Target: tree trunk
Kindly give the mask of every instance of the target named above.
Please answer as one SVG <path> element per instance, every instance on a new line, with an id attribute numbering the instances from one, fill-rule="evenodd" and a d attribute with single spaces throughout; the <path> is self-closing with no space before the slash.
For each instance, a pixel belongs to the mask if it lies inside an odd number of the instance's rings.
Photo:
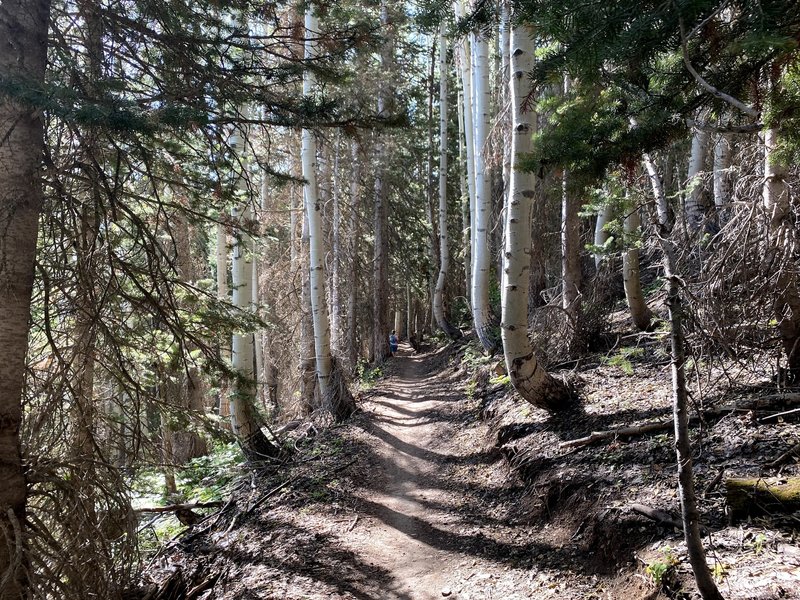
<path id="1" fill-rule="evenodd" d="M 439 41 L 440 115 L 439 122 L 440 126 L 439 147 L 440 158 L 439 165 L 439 271 L 434 293 L 433 308 L 437 324 L 452 340 L 461 338 L 461 332 L 448 321 L 444 304 L 444 294 L 450 262 L 448 239 L 447 214 L 447 171 L 448 163 L 447 150 L 448 134 L 447 86 L 448 69 L 447 64 L 447 45 L 445 33 L 445 23 L 440 24 Z"/>
<path id="2" fill-rule="evenodd" d="M 0 94 L 0 122 L 6 124 L 0 150 L 0 204 L 3 208 L 0 220 L 3 234 L 0 238 L 0 251 L 4 257 L 0 289 L 0 345 L 3 349 L 3 360 L 0 369 L 0 534 L 0 577 L 2 584 L 1 597 L 10 600 L 28 597 L 28 562 L 25 526 L 27 491 L 21 456 L 19 433 L 22 417 L 22 398 L 39 215 L 42 206 L 41 165 L 44 144 L 42 114 L 41 110 Z M 38 91 L 44 84 L 50 3 L 45 0 L 3 1 L 0 17 L 0 78 L 24 83 Z"/>
<path id="3" fill-rule="evenodd" d="M 581 226 L 579 212 L 582 205 L 580 198 L 570 184 L 570 178 L 569 173 L 565 171 L 563 175 L 561 244 L 562 256 L 562 306 L 569 317 L 574 328 L 573 337 L 575 342 L 580 333 L 579 325 L 581 309 L 581 258 L 580 254 L 581 248 L 580 238 L 581 234 Z"/>
<path id="4" fill-rule="evenodd" d="M 729 216 L 729 207 L 733 194 L 733 176 L 731 172 L 732 156 L 732 136 L 728 134 L 719 134 L 715 144 L 713 178 L 714 199 L 718 223 L 721 228 L 726 224 Z"/>
<path id="5" fill-rule="evenodd" d="M 324 239 L 322 228 L 321 206 L 318 195 L 316 176 L 316 139 L 312 130 L 305 127 L 302 131 L 302 160 L 305 185 L 304 201 L 309 233 L 309 278 L 314 334 L 317 381 L 324 406 L 338 422 L 350 416 L 355 409 L 354 401 L 331 354 L 330 339 L 330 325 L 325 294 L 324 260 L 325 256 Z M 317 44 L 313 39 L 319 35 L 319 22 L 312 8 L 308 7 L 305 14 L 305 28 L 307 36 L 305 42 L 305 60 L 313 60 L 318 56 Z M 303 93 L 306 98 L 311 98 L 315 92 L 316 80 L 313 72 L 307 69 L 304 73 L 303 82 Z M 385 289 L 379 291 L 384 294 Z"/>
<path id="6" fill-rule="evenodd" d="M 373 318 L 372 331 L 373 357 L 374 362 L 380 364 L 389 356 L 388 331 L 389 252 L 388 227 L 389 201 L 386 169 L 389 155 L 387 145 L 386 133 L 377 130 L 375 154 L 377 162 L 375 182 L 374 224 L 373 287 L 372 293 L 373 303 Z M 381 63 L 384 73 L 391 70 L 394 52 L 393 39 L 393 25 L 390 20 L 387 0 L 381 0 L 381 24 L 386 39 L 381 52 Z M 381 79 L 378 96 L 378 115 L 386 117 L 390 111 L 392 90 L 389 84 L 388 75 Z"/>
<path id="7" fill-rule="evenodd" d="M 464 107 L 463 90 L 459 89 L 457 97 L 457 105 L 459 132 L 458 140 L 459 156 L 459 175 L 461 190 L 461 210 L 462 232 L 463 262 L 465 289 L 465 295 L 469 295 L 471 287 L 471 240 L 470 209 L 470 191 L 471 184 L 468 180 L 468 160 L 466 152 L 464 139 L 465 133 L 464 115 L 465 111 Z M 460 46 L 455 55 L 460 56 Z"/>
<path id="8" fill-rule="evenodd" d="M 351 266 L 349 283 L 348 287 L 347 332 L 346 354 L 348 358 L 346 367 L 350 373 L 354 373 L 358 359 L 357 334 L 357 299 L 359 271 L 358 251 L 360 235 L 360 224 L 359 213 L 361 201 L 361 160 L 359 154 L 359 144 L 354 139 L 351 144 L 352 170 L 350 192 L 350 215 L 348 237 L 348 259 Z"/>
<path id="9" fill-rule="evenodd" d="M 343 313 L 342 308 L 342 280 L 341 269 L 343 252 L 341 235 L 342 223 L 341 196 L 339 182 L 339 168 L 340 146 L 339 134 L 338 129 L 335 137 L 334 162 L 332 174 L 332 196 L 333 212 L 332 221 L 331 292 L 331 323 L 332 335 L 331 344 L 335 354 L 342 356 Z"/>
<path id="10" fill-rule="evenodd" d="M 530 27 L 518 26 L 511 30 L 511 101 L 513 110 L 512 143 L 509 204 L 506 216 L 506 240 L 504 253 L 502 321 L 501 326 L 504 354 L 511 382 L 523 398 L 535 405 L 550 411 L 560 410 L 568 406 L 569 394 L 565 386 L 547 373 L 534 355 L 528 336 L 528 289 L 531 259 L 526 255 L 531 243 L 531 216 L 535 182 L 535 176 L 517 169 L 519 159 L 532 149 L 532 136 L 536 126 L 536 114 L 528 111 L 524 99 L 531 93 L 527 74 L 533 69 L 533 32 Z"/>
<path id="11" fill-rule="evenodd" d="M 594 233 L 594 245 L 598 247 L 603 247 L 611 235 L 606 231 L 605 227 L 613 218 L 613 209 L 610 204 L 606 204 L 598 211 Z M 603 254 L 597 252 L 594 256 L 596 269 L 599 270 L 604 259 Z"/>
<path id="12" fill-rule="evenodd" d="M 232 365 L 238 375 L 234 383 L 230 404 L 232 429 L 248 459 L 253 461 L 280 457 L 280 450 L 264 434 L 260 426 L 260 419 L 255 406 L 256 392 L 254 376 L 254 339 L 252 333 L 234 333 L 232 345 Z M 233 221 L 245 225 L 238 231 L 233 248 L 232 278 L 233 290 L 233 304 L 239 309 L 245 311 L 252 310 L 252 258 L 253 244 L 252 237 L 243 230 L 250 225 L 252 218 L 251 200 L 247 198 L 243 207 L 233 207 L 232 212 Z M 241 163 L 246 165 L 244 139 L 236 132 L 230 139 L 230 145 L 233 151 L 239 154 Z M 244 172 L 238 176 L 237 185 L 240 190 L 247 190 Z"/>
<path id="13" fill-rule="evenodd" d="M 491 185 L 485 152 L 490 124 L 491 91 L 489 85 L 489 73 L 488 42 L 480 32 L 472 32 L 471 37 L 473 58 L 472 81 L 475 103 L 473 107 L 474 123 L 475 197 L 475 203 L 473 227 L 472 268 L 472 286 L 471 297 L 474 328 L 485 351 L 494 352 L 496 345 L 491 333 L 491 318 L 489 301 L 490 257 L 489 233 L 491 212 Z"/>
<path id="14" fill-rule="evenodd" d="M 673 416 L 678 472 L 678 494 L 681 502 L 682 520 L 688 555 L 700 593 L 704 600 L 724 600 L 716 586 L 707 565 L 700 530 L 700 519 L 694 487 L 692 454 L 688 426 L 688 399 L 685 375 L 685 357 L 681 292 L 681 279 L 677 273 L 677 262 L 675 244 L 670 240 L 667 226 L 659 222 L 658 214 L 651 214 L 651 218 L 657 230 L 657 237 L 662 250 L 667 290 L 666 304 L 668 308 L 671 337 L 671 363 L 673 398 Z M 663 188 L 657 185 L 657 174 L 654 169 L 651 175 L 651 184 L 655 194 L 663 193 Z M 656 198 L 656 204 L 664 199 Z"/>
<path id="15" fill-rule="evenodd" d="M 708 143 L 708 133 L 698 129 L 693 134 L 686 186 L 685 205 L 684 209 L 687 232 L 689 239 L 695 241 L 704 223 L 705 217 L 704 207 L 702 203 L 703 189 L 703 184 L 701 175 L 704 167 Z"/>
<path id="16" fill-rule="evenodd" d="M 639 257 L 638 248 L 633 244 L 638 243 L 638 237 L 640 233 L 640 226 L 639 207 L 634 207 L 625 218 L 624 229 L 626 236 L 636 236 L 636 242 L 628 241 L 628 247 L 623 253 L 623 279 L 626 299 L 634 326 L 638 329 L 643 331 L 648 329 L 652 320 L 652 314 L 645 301 L 641 287 Z"/>

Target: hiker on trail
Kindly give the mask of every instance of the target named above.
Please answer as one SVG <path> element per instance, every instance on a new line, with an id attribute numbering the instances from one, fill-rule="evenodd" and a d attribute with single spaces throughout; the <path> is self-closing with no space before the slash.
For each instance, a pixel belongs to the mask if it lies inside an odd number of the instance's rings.
<path id="1" fill-rule="evenodd" d="M 398 350 L 398 338 L 396 334 L 395 330 L 392 330 L 389 339 L 390 349 L 393 356 Z"/>

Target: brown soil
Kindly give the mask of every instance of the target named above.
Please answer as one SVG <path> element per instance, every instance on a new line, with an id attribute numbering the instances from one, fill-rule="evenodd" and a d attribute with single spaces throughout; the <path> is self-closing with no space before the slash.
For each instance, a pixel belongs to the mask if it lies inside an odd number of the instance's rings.
<path id="1" fill-rule="evenodd" d="M 610 440 L 586 448 L 559 449 L 559 442 L 587 435 L 590 431 L 643 422 L 668 415 L 668 374 L 657 360 L 636 365 L 636 377 L 625 376 L 608 364 L 584 365 L 579 383 L 585 410 L 556 420 L 518 400 L 503 382 L 490 383 L 485 369 L 475 382 L 473 369 L 464 367 L 464 347 L 451 348 L 419 357 L 406 348 L 387 367 L 388 373 L 361 402 L 362 411 L 349 424 L 320 432 L 300 427 L 295 434 L 298 456 L 294 463 L 253 479 L 228 510 L 166 550 L 147 573 L 155 581 L 180 567 L 193 586 L 215 578 L 211 587 L 194 598 L 258 599 L 517 599 L 538 598 L 585 599 L 694 598 L 680 534 L 628 510 L 633 501 L 677 514 L 673 453 L 668 433 L 627 440 Z M 800 598 L 800 551 L 797 546 L 796 516 L 728 525 L 721 491 L 716 487 L 700 502 L 705 521 L 712 533 L 711 564 L 716 566 L 725 598 Z M 708 485 L 723 464 L 730 474 L 748 475 L 784 450 L 800 433 L 797 424 L 781 423 L 779 431 L 754 424 L 752 415 L 731 415 L 707 427 L 697 465 L 699 490 Z M 651 573 L 660 563 L 669 568 L 657 586 Z"/>

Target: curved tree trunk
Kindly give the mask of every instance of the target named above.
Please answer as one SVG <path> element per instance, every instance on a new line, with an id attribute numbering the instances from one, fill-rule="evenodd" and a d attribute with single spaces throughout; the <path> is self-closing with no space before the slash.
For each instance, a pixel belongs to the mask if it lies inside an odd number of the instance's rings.
<path id="1" fill-rule="evenodd" d="M 439 169 L 439 239 L 440 267 L 434 293 L 433 307 L 437 325 L 452 339 L 457 339 L 461 337 L 461 332 L 448 321 L 444 305 L 444 293 L 450 261 L 448 242 L 447 213 L 447 139 L 447 79 L 448 75 L 447 62 L 447 44 L 445 34 L 445 24 L 441 23 L 439 37 L 440 114 L 440 137 L 439 150 L 440 154 Z"/>
<path id="2" fill-rule="evenodd" d="M 324 239 L 322 228 L 321 206 L 318 195 L 316 173 L 316 139 L 312 130 L 305 127 L 302 131 L 302 153 L 303 175 L 305 182 L 305 213 L 308 220 L 309 236 L 309 273 L 310 295 L 314 328 L 315 351 L 317 379 L 323 404 L 336 420 L 340 421 L 350 416 L 355 409 L 355 402 L 331 356 L 330 339 L 330 327 L 325 292 L 324 260 L 325 256 Z M 307 36 L 305 43 L 305 58 L 313 60 L 317 55 L 317 44 L 313 39 L 319 35 L 319 22 L 311 7 L 307 7 L 305 17 L 305 28 Z M 313 72 L 305 70 L 303 80 L 303 92 L 305 97 L 310 98 L 315 93 L 316 81 Z M 376 290 L 376 298 L 381 293 L 385 293 L 385 290 Z"/>
<path id="3" fill-rule="evenodd" d="M 4 349 L 0 370 L 0 535 L 0 597 L 14 599 L 28 597 L 28 561 L 25 535 L 26 483 L 21 457 L 19 433 L 22 417 L 22 398 L 39 215 L 42 206 L 41 165 L 44 142 L 42 112 L 0 94 L 0 122 L 6 124 L 0 148 L 0 204 L 3 208 L 0 219 L 3 234 L 0 238 L 0 252 L 4 258 L 0 281 L 0 345 Z M 50 3 L 45 0 L 11 0 L 3 2 L 0 12 L 0 78 L 21 81 L 39 90 L 44 82 Z"/>
<path id="4" fill-rule="evenodd" d="M 650 326 L 652 319 L 652 314 L 645 301 L 641 286 L 640 276 L 639 253 L 636 247 L 629 245 L 628 249 L 623 252 L 623 279 L 626 299 L 634 325 L 640 330 L 645 330 Z M 634 207 L 625 218 L 624 231 L 627 236 L 640 234 L 640 220 L 638 207 Z"/>
<path id="5" fill-rule="evenodd" d="M 536 124 L 536 114 L 525 109 L 524 100 L 530 91 L 527 75 L 533 68 L 533 33 L 530 27 L 518 26 L 511 30 L 511 100 L 513 109 L 512 140 L 509 205 L 506 216 L 506 238 L 504 254 L 502 319 L 501 328 L 504 353 L 508 371 L 512 384 L 524 399 L 539 407 L 552 411 L 568 407 L 569 395 L 566 387 L 547 373 L 534 355 L 528 336 L 528 289 L 530 270 L 531 216 L 535 175 L 520 171 L 517 167 L 520 157 L 531 150 L 531 140 Z"/>

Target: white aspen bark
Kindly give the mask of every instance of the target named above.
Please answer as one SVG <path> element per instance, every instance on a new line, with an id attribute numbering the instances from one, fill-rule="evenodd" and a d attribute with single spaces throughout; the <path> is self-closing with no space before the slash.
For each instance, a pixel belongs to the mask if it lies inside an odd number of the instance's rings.
<path id="1" fill-rule="evenodd" d="M 598 212 L 594 231 L 594 245 L 602 248 L 609 238 L 610 236 L 609 232 L 605 230 L 605 226 L 613 219 L 613 209 L 609 204 L 605 204 Z M 599 270 L 602 264 L 604 257 L 602 254 L 594 254 L 595 267 Z"/>
<path id="2" fill-rule="evenodd" d="M 255 408 L 256 389 L 254 383 L 254 339 L 252 333 L 234 333 L 232 344 L 232 365 L 239 375 L 235 381 L 230 399 L 230 413 L 232 430 L 238 439 L 246 456 L 251 460 L 259 460 L 278 457 L 280 450 L 269 441 L 261 430 L 258 414 Z M 232 304 L 241 310 L 252 310 L 253 252 L 253 239 L 242 228 L 238 231 L 233 245 L 232 278 L 233 289 Z M 252 218 L 252 203 L 250 198 L 246 198 L 240 204 L 230 209 L 234 223 L 250 224 Z M 239 162 L 246 165 L 244 138 L 237 132 L 230 137 L 229 144 L 233 152 L 239 154 Z M 236 188 L 242 192 L 246 192 L 247 187 L 244 173 L 238 176 Z"/>
<path id="3" fill-rule="evenodd" d="M 626 299 L 634 325 L 640 330 L 645 330 L 649 327 L 652 320 L 652 313 L 646 303 L 641 289 L 639 255 L 637 248 L 630 246 L 623 254 L 623 280 Z M 624 225 L 624 231 L 626 235 L 638 235 L 640 228 L 640 219 L 638 207 L 634 207 L 625 218 Z"/>
<path id="4" fill-rule="evenodd" d="M 411 289 L 409 283 L 406 283 L 406 330 L 407 336 L 410 340 L 414 333 L 412 319 L 413 321 L 412 310 Z"/>
<path id="5" fill-rule="evenodd" d="M 325 295 L 325 284 L 323 272 L 324 249 L 320 205 L 317 186 L 317 147 L 315 135 L 311 129 L 302 128 L 302 170 L 305 181 L 304 190 L 304 208 L 308 224 L 309 242 L 309 265 L 310 299 L 314 329 L 317 380 L 322 398 L 327 399 L 330 393 L 330 380 L 332 367 L 330 351 L 330 333 Z M 316 43 L 312 40 L 319 35 L 319 21 L 310 6 L 305 13 L 306 40 L 305 45 L 305 60 L 312 60 L 317 56 Z M 315 93 L 316 77 L 312 71 L 305 69 L 303 79 L 303 96 L 310 97 Z"/>
<path id="6" fill-rule="evenodd" d="M 30 565 L 26 518 L 27 486 L 19 435 L 23 416 L 22 401 L 37 239 L 39 214 L 43 203 L 41 167 L 44 147 L 43 113 L 25 104 L 18 104 L 6 94 L 0 96 L 0 122 L 6 124 L 0 149 L 0 205 L 0 226 L 4 232 L 0 240 L 0 254 L 5 259 L 0 274 L 0 345 L 3 349 L 3 359 L 0 367 L 0 527 L 3 537 L 0 547 L 0 576 L 2 583 L 1 596 L 11 599 L 30 597 L 29 575 Z M 50 5 L 46 0 L 4 1 L 0 13 L 0 40 L 6 40 L 0 53 L 0 79 L 30 81 L 33 85 L 44 86 Z"/>
<path id="7" fill-rule="evenodd" d="M 684 207 L 687 232 L 690 238 L 694 239 L 701 230 L 705 217 L 702 201 L 703 184 L 701 175 L 703 171 L 706 157 L 708 142 L 708 133 L 697 128 L 693 134 L 686 186 L 687 190 Z"/>
<path id="8" fill-rule="evenodd" d="M 733 195 L 733 176 L 731 172 L 732 158 L 732 136 L 728 134 L 719 134 L 715 144 L 714 153 L 713 183 L 714 199 L 717 217 L 720 227 L 724 226 L 728 219 L 729 206 Z"/>
<path id="9" fill-rule="evenodd" d="M 465 250 L 465 270 L 469 271 L 466 279 L 467 287 L 467 296 L 471 298 L 472 288 L 472 264 L 474 256 L 472 251 L 475 225 L 475 156 L 473 106 L 471 55 L 471 48 L 469 36 L 463 36 L 457 55 L 459 66 L 462 93 L 461 98 L 462 104 L 460 113 L 461 119 L 460 125 L 463 131 L 466 150 L 466 168 L 469 216 L 469 221 L 465 228 L 465 242 L 467 250 Z M 454 8 L 457 19 L 463 18 L 464 14 L 462 0 L 454 0 Z"/>
<path id="10" fill-rule="evenodd" d="M 502 278 L 503 296 L 501 333 L 506 364 L 512 384 L 525 400 L 547 410 L 557 410 L 567 406 L 568 394 L 563 385 L 548 374 L 534 355 L 528 335 L 528 292 L 530 271 L 531 219 L 534 194 L 535 176 L 517 169 L 519 158 L 532 150 L 532 136 L 536 127 L 536 114 L 526 110 L 523 101 L 530 91 L 527 75 L 533 68 L 533 30 L 526 26 L 516 26 L 511 31 L 510 93 L 513 111 L 512 132 L 512 144 L 509 203 L 506 215 L 506 237 Z"/>
<path id="11" fill-rule="evenodd" d="M 495 343 L 491 336 L 491 319 L 489 301 L 490 258 L 489 243 L 489 232 L 491 212 L 491 189 L 489 173 L 487 166 L 485 148 L 488 137 L 490 117 L 491 91 L 489 85 L 488 41 L 477 33 L 472 33 L 474 63 L 473 68 L 473 91 L 475 99 L 474 120 L 475 198 L 472 258 L 472 286 L 471 297 L 474 328 L 485 350 L 494 351 Z"/>
<path id="12" fill-rule="evenodd" d="M 300 371 L 301 375 L 300 388 L 300 393 L 303 409 L 308 415 L 320 408 L 317 399 L 317 385 L 315 352 L 314 329 L 310 297 L 309 271 L 305 267 L 301 276 L 302 285 L 300 302 L 301 312 L 300 343 Z M 301 246 L 299 256 L 305 266 L 308 262 L 309 242 L 308 221 L 303 212 L 300 242 Z"/>
<path id="13" fill-rule="evenodd" d="M 439 123 L 439 270 L 434 292 L 433 307 L 435 318 L 438 326 L 452 339 L 457 339 L 461 337 L 461 332 L 448 321 L 445 311 L 444 302 L 444 293 L 450 263 L 447 220 L 447 208 L 448 134 L 447 79 L 448 75 L 447 56 L 447 42 L 445 34 L 445 24 L 441 23 L 439 34 L 439 71 L 440 83 L 439 98 L 440 102 Z"/>
<path id="14" fill-rule="evenodd" d="M 643 153 L 643 161 L 654 193 L 656 213 L 658 224 L 662 227 L 668 227 L 669 223 L 669 211 L 667 198 L 661 178 L 653 161 L 648 153 Z"/>
<path id="15" fill-rule="evenodd" d="M 459 88 L 457 98 L 457 105 L 459 132 L 458 140 L 459 156 L 459 174 L 461 189 L 461 210 L 462 230 L 463 264 L 465 288 L 465 295 L 469 295 L 471 288 L 471 252 L 470 199 L 467 166 L 467 159 L 464 138 L 465 131 L 463 101 L 463 90 Z"/>
<path id="16" fill-rule="evenodd" d="M 302 128 L 302 153 L 303 176 L 305 180 L 304 193 L 305 214 L 308 221 L 309 235 L 309 274 L 310 296 L 314 329 L 315 351 L 317 379 L 322 400 L 326 409 L 330 411 L 335 419 L 341 420 L 349 416 L 355 408 L 353 400 L 342 381 L 337 381 L 335 377 L 330 344 L 330 327 L 325 292 L 324 260 L 325 256 L 321 209 L 318 195 L 316 173 L 316 141 L 313 130 Z M 317 55 L 317 43 L 315 39 L 319 34 L 319 22 L 311 7 L 307 7 L 305 15 L 305 28 L 306 34 L 304 54 L 306 60 L 313 60 Z M 305 69 L 303 79 L 303 95 L 309 99 L 316 91 L 316 79 L 313 72 Z"/>

